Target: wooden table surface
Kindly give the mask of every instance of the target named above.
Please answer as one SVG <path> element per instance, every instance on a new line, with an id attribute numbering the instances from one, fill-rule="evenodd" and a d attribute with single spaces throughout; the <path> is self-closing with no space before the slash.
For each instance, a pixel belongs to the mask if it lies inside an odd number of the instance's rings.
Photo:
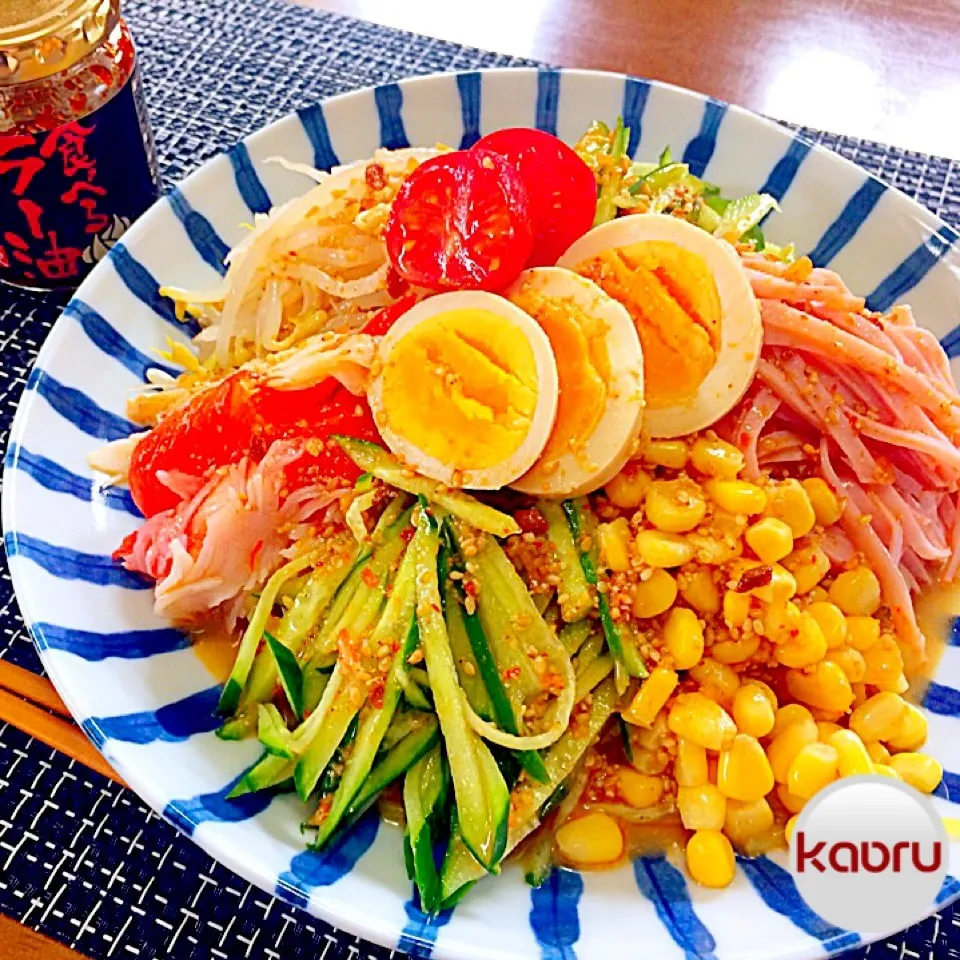
<path id="1" fill-rule="evenodd" d="M 953 121 L 960 98 L 960 0 L 479 0 L 302 0 L 317 9 L 331 10 L 445 39 L 560 65 L 623 71 L 688 87 L 776 118 L 960 159 L 960 126 Z"/>
<path id="2" fill-rule="evenodd" d="M 458 0 L 300 0 L 317 9 L 334 11 L 456 42 L 562 65 L 628 72 L 685 86 L 780 119 L 960 159 L 960 130 L 954 105 L 960 102 L 960 0 L 548 0 L 484 0 L 468 4 Z M 0 960 L 77 960 L 77 954 L 0 915 Z"/>

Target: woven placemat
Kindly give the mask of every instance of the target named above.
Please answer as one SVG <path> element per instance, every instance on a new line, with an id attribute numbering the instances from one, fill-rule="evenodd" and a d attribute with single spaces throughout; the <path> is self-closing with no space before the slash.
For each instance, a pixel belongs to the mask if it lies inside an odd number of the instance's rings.
<path id="1" fill-rule="evenodd" d="M 249 958 L 253 960 L 382 960 L 400 955 L 359 941 L 253 888 L 211 859 L 141 804 L 136 796 L 9 727 L 0 725 L 0 911 L 92 957 Z M 344 91 L 416 74 L 491 66 L 524 65 L 528 62 L 287 5 L 279 0 L 131 0 L 126 9 L 139 45 L 147 95 L 165 182 L 169 186 L 226 147 L 287 112 Z M 954 225 L 960 226 L 960 166 L 950 161 L 846 137 L 805 130 L 801 131 L 915 197 Z M 10 422 L 38 349 L 66 298 L 22 294 L 0 287 L 0 445 L 5 450 Z M 960 908 L 950 909 L 885 942 L 849 954 L 846 958 L 960 958 Z M 40 663 L 21 620 L 5 565 L 0 566 L 0 657 L 40 673 Z"/>

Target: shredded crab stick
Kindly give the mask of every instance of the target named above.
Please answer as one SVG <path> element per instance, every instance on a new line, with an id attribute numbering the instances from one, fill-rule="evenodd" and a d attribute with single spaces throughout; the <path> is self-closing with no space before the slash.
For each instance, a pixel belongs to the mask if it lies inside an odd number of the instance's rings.
<path id="1" fill-rule="evenodd" d="M 952 580 L 958 573 L 960 458 L 955 441 L 960 433 L 960 399 L 943 350 L 930 332 L 918 329 L 908 307 L 896 307 L 885 317 L 866 310 L 863 299 L 852 295 L 835 272 L 814 268 L 805 257 L 789 265 L 749 251 L 741 255 L 760 305 L 764 328 L 764 346 L 755 386 L 730 421 L 734 441 L 744 450 L 746 475 L 753 477 L 776 465 L 808 461 L 845 500 L 841 525 L 847 542 L 834 531 L 828 546 L 837 558 L 861 552 L 879 577 L 902 643 L 914 656 L 922 656 L 924 641 L 915 619 L 911 595 L 939 577 Z"/>

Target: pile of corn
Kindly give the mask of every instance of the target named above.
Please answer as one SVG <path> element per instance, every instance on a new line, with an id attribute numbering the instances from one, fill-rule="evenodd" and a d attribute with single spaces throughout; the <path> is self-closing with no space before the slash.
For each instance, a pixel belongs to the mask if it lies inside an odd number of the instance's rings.
<path id="1" fill-rule="evenodd" d="M 898 778 L 927 794 L 938 785 L 943 771 L 936 760 L 917 751 L 926 740 L 927 724 L 923 712 L 902 697 L 908 688 L 901 653 L 882 602 L 877 576 L 857 558 L 845 569 L 834 568 L 818 541 L 839 518 L 843 506 L 822 478 L 750 481 L 739 479 L 744 460 L 738 449 L 709 434 L 694 439 L 654 441 L 606 487 L 598 532 L 602 560 L 609 573 L 605 588 L 615 617 L 639 636 L 650 673 L 622 715 L 632 729 L 633 765 L 619 770 L 619 799 L 638 808 L 672 799 L 688 835 L 685 858 L 692 878 L 709 887 L 725 887 L 734 877 L 734 848 L 751 855 L 784 843 L 802 807 L 816 792 L 838 778 L 871 772 Z M 614 820 L 600 811 L 564 824 L 555 841 L 567 861 L 610 862 L 622 854 L 623 842 Z"/>

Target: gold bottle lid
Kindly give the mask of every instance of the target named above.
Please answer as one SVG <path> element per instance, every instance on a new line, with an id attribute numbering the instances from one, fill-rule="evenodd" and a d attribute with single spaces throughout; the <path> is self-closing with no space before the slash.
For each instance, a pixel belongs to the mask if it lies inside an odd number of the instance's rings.
<path id="1" fill-rule="evenodd" d="M 95 49 L 118 21 L 120 0 L 0 0 L 0 85 L 12 85 L 48 77 L 67 69 Z"/>

